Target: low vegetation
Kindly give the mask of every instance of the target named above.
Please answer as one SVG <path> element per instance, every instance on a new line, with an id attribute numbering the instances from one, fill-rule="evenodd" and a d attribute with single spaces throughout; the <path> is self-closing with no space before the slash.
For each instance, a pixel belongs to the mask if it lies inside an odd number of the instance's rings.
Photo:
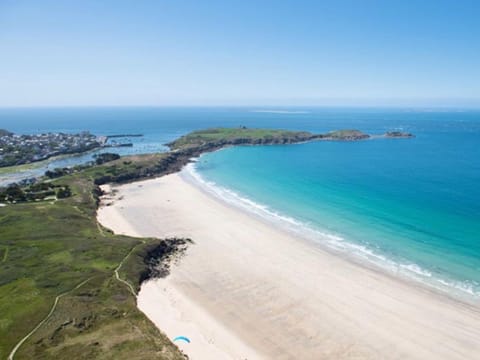
<path id="1" fill-rule="evenodd" d="M 94 155 L 95 163 L 96 165 L 100 165 L 105 163 L 108 162 L 119 159 L 120 157 L 120 155 L 115 153 L 100 153 L 102 154 L 98 154 Z"/>
<path id="2" fill-rule="evenodd" d="M 358 130 L 351 129 L 348 129 L 344 130 L 339 130 L 330 132 L 324 135 L 326 137 L 332 140 L 344 140 L 342 141 L 351 140 L 358 140 L 367 139 L 371 136 Z"/>
<path id="3" fill-rule="evenodd" d="M 136 308 L 135 299 L 128 286 L 116 279 L 115 270 L 126 257 L 125 263 L 119 270 L 121 278 L 138 289 L 141 274 L 148 268 L 140 256 L 127 257 L 131 253 L 137 254 L 156 244 L 160 240 L 135 238 L 114 235 L 99 225 L 95 217 L 98 199 L 98 189 L 94 184 L 95 176 L 104 175 L 122 166 L 139 169 L 148 162 L 125 160 L 119 164 L 109 163 L 33 186 L 40 191 L 59 188 L 70 189 L 72 196 L 54 201 L 36 201 L 11 204 L 0 208 L 0 359 L 6 359 L 16 344 L 50 313 L 56 298 L 60 297 L 53 313 L 19 348 L 15 355 L 16 359 L 184 359 L 178 349 Z"/>
<path id="4" fill-rule="evenodd" d="M 66 198 L 71 196 L 71 190 L 69 185 L 41 182 L 42 183 L 37 183 L 24 187 L 17 184 L 12 184 L 5 188 L 0 190 L 0 202 L 9 203 L 27 202 L 32 201 L 53 200 Z"/>
<path id="5" fill-rule="evenodd" d="M 238 128 L 215 128 L 196 131 L 190 133 L 168 144 L 172 150 L 176 150 L 185 149 L 190 147 L 201 146 L 210 143 L 241 144 L 283 144 L 311 140 L 317 137 L 311 133 L 307 132 L 266 129 L 251 129 L 244 127 Z"/>
<path id="6" fill-rule="evenodd" d="M 185 150 L 192 148 L 202 148 L 204 149 L 220 147 L 230 145 L 248 145 L 271 144 L 288 144 L 309 141 L 327 140 L 334 141 L 356 141 L 370 138 L 371 136 L 358 130 L 342 130 L 334 131 L 322 134 L 315 134 L 303 131 L 296 131 L 265 129 L 250 129 L 243 127 L 238 128 L 215 128 L 197 131 L 192 132 L 168 144 L 172 150 L 176 151 Z"/>

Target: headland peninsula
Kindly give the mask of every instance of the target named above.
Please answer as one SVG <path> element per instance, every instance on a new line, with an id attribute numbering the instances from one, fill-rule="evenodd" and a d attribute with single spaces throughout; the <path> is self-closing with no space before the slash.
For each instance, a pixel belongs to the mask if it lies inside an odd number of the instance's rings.
<path id="1" fill-rule="evenodd" d="M 204 152 L 235 145 L 290 144 L 308 141 L 361 141 L 372 137 L 356 130 L 340 131 L 322 135 L 299 132 L 239 128 L 202 130 L 188 134 L 169 144 L 171 152 L 124 157 L 107 156 L 96 164 L 58 172 L 20 190 L 31 195 L 16 201 L 2 200 L 5 206 L 0 208 L 1 314 L 0 357 L 16 358 L 180 359 L 185 357 L 175 344 L 192 359 L 218 356 L 226 358 L 308 358 L 314 354 L 327 358 L 377 358 L 389 354 L 414 358 L 464 358 L 479 351 L 479 307 L 448 298 L 416 284 L 411 284 L 347 261 L 284 233 L 205 194 L 177 173 L 193 158 Z M 173 335 L 186 330 L 192 340 L 192 344 L 172 343 Z M 48 196 L 31 196 L 42 192 Z"/>

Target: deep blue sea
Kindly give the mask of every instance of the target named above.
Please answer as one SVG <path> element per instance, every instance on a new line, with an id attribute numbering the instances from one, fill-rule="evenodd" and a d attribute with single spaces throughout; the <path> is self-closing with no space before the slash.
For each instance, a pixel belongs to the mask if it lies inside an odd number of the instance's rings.
<path id="1" fill-rule="evenodd" d="M 191 130 L 216 126 L 238 126 L 293 129 L 320 132 L 345 128 L 358 129 L 368 133 L 378 134 L 391 130 L 401 130 L 415 133 L 414 139 L 381 139 L 358 142 L 318 142 L 281 146 L 234 147 L 203 155 L 189 170 L 201 180 L 203 186 L 232 203 L 299 234 L 320 245 L 383 268 L 388 272 L 415 279 L 441 289 L 469 296 L 480 297 L 480 111 L 458 110 L 300 108 L 264 112 L 259 108 L 67 108 L 63 109 L 0 109 L 0 127 L 19 133 L 90 131 L 95 134 L 144 133 L 144 138 L 132 138 L 135 147 L 118 149 L 122 154 L 165 151 L 163 144 Z M 89 160 L 92 154 L 55 161 L 34 171 L 42 172 L 47 167 L 63 166 Z M 0 174 L 0 182 L 9 180 Z"/>

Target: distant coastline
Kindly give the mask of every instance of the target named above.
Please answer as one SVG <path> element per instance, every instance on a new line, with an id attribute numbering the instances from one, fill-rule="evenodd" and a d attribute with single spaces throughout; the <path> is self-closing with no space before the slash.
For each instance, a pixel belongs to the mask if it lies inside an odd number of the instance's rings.
<path id="1" fill-rule="evenodd" d="M 311 111 L 301 110 L 280 110 L 282 109 L 276 110 L 261 109 L 257 110 L 252 110 L 249 112 L 256 113 L 261 113 L 280 114 L 291 114 L 293 115 L 298 114 L 296 115 L 303 114 L 309 114 L 310 112 Z"/>
<path id="2" fill-rule="evenodd" d="M 386 137 L 395 138 L 404 138 L 413 137 L 411 133 L 398 132 L 388 133 L 381 135 L 370 135 L 357 130 L 350 129 L 333 131 L 321 134 L 316 134 L 303 131 L 294 131 L 238 127 L 240 128 L 212 128 L 204 130 L 195 131 L 166 144 L 172 150 L 168 154 L 169 163 L 152 169 L 148 172 L 149 176 L 154 176 L 166 166 L 177 171 L 192 158 L 200 155 L 205 152 L 213 151 L 226 146 L 241 145 L 267 145 L 299 143 L 309 141 L 356 141 Z M 132 143 L 121 143 L 113 142 L 107 145 L 108 138 L 139 137 L 144 135 L 133 134 L 111 135 L 97 137 L 99 144 L 80 152 L 68 151 L 64 154 L 53 154 L 45 158 L 11 166 L 0 167 L 0 173 L 3 177 L 0 182 L 0 187 L 16 181 L 30 180 L 44 174 L 45 170 L 36 169 L 36 165 L 55 157 L 72 156 L 104 148 L 117 147 L 133 147 Z M 146 176 L 144 173 L 126 177 L 131 180 Z M 116 176 L 108 176 L 104 183 L 112 180 Z M 35 171 L 28 171 L 31 166 Z M 124 174 L 118 176 L 123 178 Z"/>

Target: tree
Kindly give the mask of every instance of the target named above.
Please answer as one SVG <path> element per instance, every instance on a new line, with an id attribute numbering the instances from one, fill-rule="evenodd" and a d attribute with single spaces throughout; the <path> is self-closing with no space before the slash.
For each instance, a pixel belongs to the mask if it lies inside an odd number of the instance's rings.
<path id="1" fill-rule="evenodd" d="M 120 157 L 120 155 L 115 153 L 101 153 L 103 154 L 98 154 L 94 155 L 95 161 L 97 165 L 100 165 L 104 163 L 119 159 Z"/>
<path id="2" fill-rule="evenodd" d="M 68 185 L 62 188 L 58 189 L 56 195 L 58 199 L 61 199 L 70 197 L 72 195 L 70 187 Z"/>

